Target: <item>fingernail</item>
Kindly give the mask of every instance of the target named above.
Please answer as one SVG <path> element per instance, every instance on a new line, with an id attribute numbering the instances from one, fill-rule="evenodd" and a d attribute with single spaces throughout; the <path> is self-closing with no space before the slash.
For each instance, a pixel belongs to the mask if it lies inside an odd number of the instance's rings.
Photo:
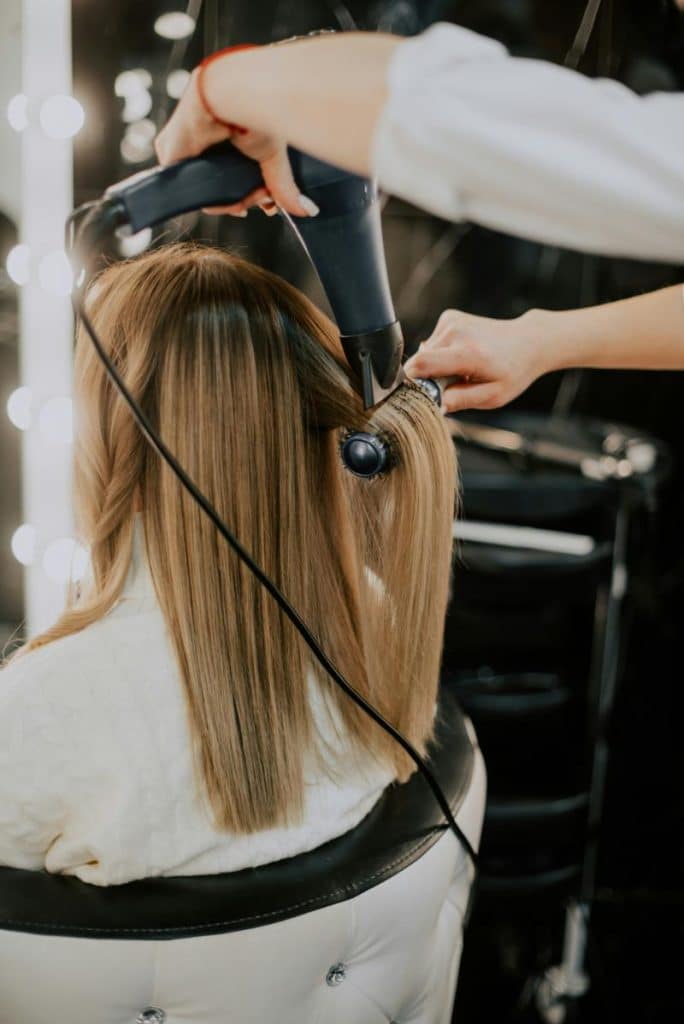
<path id="1" fill-rule="evenodd" d="M 248 214 L 248 210 L 244 210 L 240 212 L 235 215 L 239 217 L 242 218 L 247 218 Z"/>
<path id="2" fill-rule="evenodd" d="M 308 216 L 314 217 L 318 215 L 320 211 L 319 207 L 309 198 L 301 194 L 298 197 L 299 204 L 304 209 Z"/>

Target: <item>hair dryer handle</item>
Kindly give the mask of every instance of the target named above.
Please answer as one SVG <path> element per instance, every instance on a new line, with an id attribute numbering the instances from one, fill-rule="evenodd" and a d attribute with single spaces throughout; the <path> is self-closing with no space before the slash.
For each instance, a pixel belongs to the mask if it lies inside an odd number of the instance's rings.
<path id="1" fill-rule="evenodd" d="M 260 166 L 229 143 L 221 143 L 192 158 L 180 161 L 165 168 L 155 167 L 132 176 L 110 187 L 105 194 L 106 198 L 116 200 L 124 207 L 126 223 L 133 233 L 184 213 L 215 205 L 227 205 L 238 202 L 263 183 Z"/>

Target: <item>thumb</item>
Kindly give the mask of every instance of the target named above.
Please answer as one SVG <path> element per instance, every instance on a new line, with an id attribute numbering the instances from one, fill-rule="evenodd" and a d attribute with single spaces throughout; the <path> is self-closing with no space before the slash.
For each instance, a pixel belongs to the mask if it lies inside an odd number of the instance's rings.
<path id="1" fill-rule="evenodd" d="M 452 385 L 445 390 L 442 400 L 442 407 L 445 412 L 453 413 L 471 409 L 493 409 L 505 404 L 506 399 L 497 384 L 491 383 L 467 385 L 469 384 Z"/>
<path id="2" fill-rule="evenodd" d="M 430 348 L 423 346 L 405 365 L 406 372 L 412 377 L 420 377 L 435 378 L 459 376 L 476 376 L 478 368 L 453 346 L 448 347 Z"/>

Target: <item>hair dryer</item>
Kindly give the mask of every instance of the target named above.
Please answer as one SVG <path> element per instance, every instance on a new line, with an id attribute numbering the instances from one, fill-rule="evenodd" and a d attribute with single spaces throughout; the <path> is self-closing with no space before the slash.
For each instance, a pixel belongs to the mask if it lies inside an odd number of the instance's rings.
<path id="1" fill-rule="evenodd" d="M 312 219 L 285 215 L 316 269 L 340 331 L 344 350 L 367 409 L 389 395 L 403 380 L 402 361 L 413 353 L 405 350 L 400 324 L 396 320 L 387 275 L 375 182 L 346 172 L 291 148 L 289 154 L 298 188 L 318 205 L 321 213 Z M 263 183 L 259 165 L 227 143 L 222 143 L 194 158 L 139 173 L 107 189 L 103 201 L 88 211 L 79 235 L 92 243 L 115 228 L 136 232 L 192 210 L 236 202 Z"/>

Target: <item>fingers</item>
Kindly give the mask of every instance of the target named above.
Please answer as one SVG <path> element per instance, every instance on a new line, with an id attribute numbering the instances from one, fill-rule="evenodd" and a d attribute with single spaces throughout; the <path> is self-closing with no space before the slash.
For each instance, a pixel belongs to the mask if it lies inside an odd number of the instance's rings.
<path id="1" fill-rule="evenodd" d="M 442 312 L 438 319 L 432 334 L 424 343 L 427 347 L 431 347 L 436 344 L 442 344 L 463 332 L 467 325 L 468 315 L 459 310 L 453 309 L 448 309 Z"/>
<path id="2" fill-rule="evenodd" d="M 156 138 L 154 144 L 159 163 L 164 166 L 185 158 L 195 156 L 211 145 L 231 137 L 231 131 L 225 126 L 215 121 L 208 116 L 197 96 L 196 70 L 168 122 Z"/>
<path id="3" fill-rule="evenodd" d="M 459 326 L 467 315 L 460 310 L 451 308 L 443 311 L 437 320 L 436 329 L 444 328 L 444 327 L 453 329 Z"/>
<path id="4" fill-rule="evenodd" d="M 293 177 L 286 149 L 271 138 L 250 133 L 247 138 L 235 140 L 237 147 L 251 158 L 260 162 L 265 184 L 243 198 L 239 203 L 209 208 L 204 212 L 212 214 L 226 213 L 235 216 L 245 216 L 250 208 L 257 206 L 269 217 L 274 216 L 281 208 L 294 215 L 304 217 L 318 215 L 319 209 L 308 197 L 301 195 Z M 263 156 L 264 151 L 268 152 L 268 156 Z"/>
<path id="5" fill-rule="evenodd" d="M 444 412 L 453 413 L 469 409 L 491 409 L 500 407 L 513 396 L 506 394 L 506 388 L 501 373 L 495 372 L 486 350 L 473 334 L 473 325 L 478 320 L 457 310 L 447 310 L 440 317 L 433 333 L 420 347 L 417 353 L 404 365 L 409 376 L 421 378 L 449 379 L 443 394 L 442 407 Z"/>
<path id="6" fill-rule="evenodd" d="M 199 155 L 204 149 L 230 137 L 230 133 L 220 125 L 204 125 L 201 132 L 193 130 L 183 122 L 174 123 L 173 117 L 157 137 L 154 142 L 155 151 L 160 165 L 166 166 L 179 160 Z"/>
<path id="7" fill-rule="evenodd" d="M 203 212 L 213 215 L 226 214 L 241 217 L 246 217 L 249 209 L 255 205 L 261 206 L 264 204 L 274 205 L 267 191 L 264 187 L 259 187 L 247 195 L 237 203 L 233 204 L 205 208 Z"/>
<path id="8" fill-rule="evenodd" d="M 261 162 L 261 166 L 265 184 L 274 202 L 284 210 L 293 215 L 303 217 L 315 216 L 319 213 L 319 209 L 313 201 L 300 193 L 299 189 L 294 180 L 286 148 L 280 145 L 274 154 Z"/>
<path id="9" fill-rule="evenodd" d="M 442 407 L 444 412 L 458 412 L 467 409 L 495 409 L 516 397 L 504 379 L 493 373 L 483 360 L 478 358 L 473 348 L 448 338 L 446 344 L 436 339 L 429 348 L 425 342 L 417 354 L 404 365 L 409 377 L 428 378 L 451 378 L 443 394 Z"/>
<path id="10" fill-rule="evenodd" d="M 226 126 L 216 121 L 209 115 L 200 99 L 197 85 L 198 69 L 195 69 L 172 115 L 155 140 L 155 150 L 160 164 L 165 166 L 179 160 L 195 156 L 210 146 L 231 137 L 231 130 Z"/>
<path id="11" fill-rule="evenodd" d="M 454 413 L 470 409 L 477 409 L 484 410 L 497 408 L 503 405 L 508 399 L 499 385 L 495 382 L 478 384 L 464 384 L 452 385 L 444 391 L 442 399 L 442 408 L 445 412 Z"/>
<path id="12" fill-rule="evenodd" d="M 276 137 L 256 131 L 235 134 L 225 125 L 215 121 L 209 116 L 199 96 L 196 69 L 172 116 L 155 141 L 156 154 L 161 164 L 166 165 L 180 159 L 195 156 L 214 143 L 230 138 L 236 147 L 252 159 L 260 163 L 265 187 L 256 191 L 236 204 L 212 208 L 206 212 L 244 216 L 249 207 L 256 204 L 269 216 L 275 215 L 279 207 L 292 215 L 301 217 L 316 216 L 320 210 L 313 201 L 300 193 L 293 176 L 285 143 Z"/>
<path id="13" fill-rule="evenodd" d="M 272 198 L 267 195 L 254 204 L 269 217 L 273 216 L 279 212 L 279 208 Z"/>
<path id="14" fill-rule="evenodd" d="M 405 364 L 405 368 L 410 378 L 446 379 L 450 381 L 443 392 L 441 409 L 445 412 L 457 412 L 467 409 L 489 409 L 496 408 L 505 403 L 506 399 L 500 382 L 479 380 L 475 374 L 456 369 L 453 352 L 448 349 L 439 349 L 425 354 L 421 353 Z"/>
<path id="15" fill-rule="evenodd" d="M 412 377 L 427 378 L 477 376 L 477 368 L 473 361 L 468 359 L 467 355 L 451 345 L 440 345 L 429 348 L 424 345 L 405 365 L 406 372 Z"/>
<path id="16" fill-rule="evenodd" d="M 250 209 L 244 204 L 240 203 L 232 206 L 220 206 L 203 208 L 202 212 L 211 216 L 224 215 L 228 215 L 241 218 L 246 218 Z M 271 217 L 278 213 L 278 208 L 276 204 L 269 200 L 265 200 L 253 204 L 251 208 L 259 208 L 266 216 Z"/>
<path id="17" fill-rule="evenodd" d="M 210 216 L 227 215 L 242 218 L 246 218 L 248 214 L 248 210 L 241 204 L 235 204 L 237 205 L 218 206 L 202 208 L 202 212 Z"/>
<path id="18" fill-rule="evenodd" d="M 241 218 L 246 218 L 250 208 L 256 208 L 260 209 L 266 216 L 271 217 L 278 213 L 278 206 L 270 200 L 264 200 L 254 204 L 249 207 L 242 203 L 231 206 L 220 206 L 203 208 L 202 212 L 211 216 L 220 215 L 228 215 Z"/>

